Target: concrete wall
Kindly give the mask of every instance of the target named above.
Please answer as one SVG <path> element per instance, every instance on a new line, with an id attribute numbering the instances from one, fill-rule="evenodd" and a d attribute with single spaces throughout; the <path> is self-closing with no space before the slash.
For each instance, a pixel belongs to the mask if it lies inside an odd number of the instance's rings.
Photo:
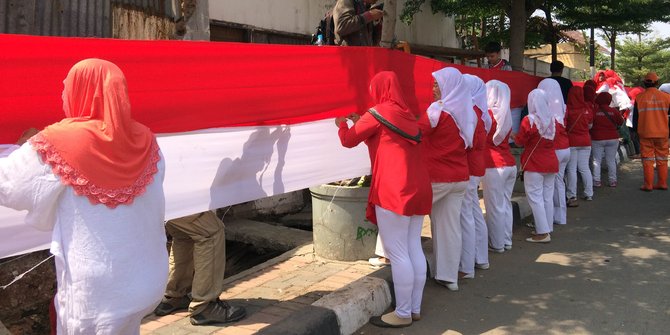
<path id="1" fill-rule="evenodd" d="M 241 1 L 235 0 L 209 0 L 209 13 L 210 19 L 249 25 L 256 27 L 300 34 L 311 35 L 326 12 L 334 6 L 336 0 L 284 0 L 280 1 L 252 0 Z M 423 11 L 414 18 L 414 23 L 409 27 L 398 20 L 396 28 L 396 35 L 399 40 L 405 40 L 413 44 L 419 44 L 450 47 L 459 47 L 456 36 L 453 19 L 442 15 L 433 15 L 428 4 L 424 4 Z M 398 14 L 404 6 L 405 0 L 398 0 Z"/>

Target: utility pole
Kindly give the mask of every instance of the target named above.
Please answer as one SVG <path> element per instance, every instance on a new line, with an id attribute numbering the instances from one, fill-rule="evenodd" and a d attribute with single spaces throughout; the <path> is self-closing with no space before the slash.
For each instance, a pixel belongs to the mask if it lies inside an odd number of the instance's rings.
<path id="1" fill-rule="evenodd" d="M 594 27 L 590 27 L 590 40 L 589 44 L 590 52 L 590 63 L 591 77 L 592 79 L 595 75 L 595 46 L 594 31 Z"/>

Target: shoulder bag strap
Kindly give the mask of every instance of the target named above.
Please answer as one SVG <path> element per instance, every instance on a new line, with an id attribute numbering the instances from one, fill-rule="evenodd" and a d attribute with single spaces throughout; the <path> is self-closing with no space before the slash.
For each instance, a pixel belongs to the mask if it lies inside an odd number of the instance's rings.
<path id="1" fill-rule="evenodd" d="M 421 131 L 415 136 L 408 134 L 402 130 L 397 127 L 387 120 L 373 108 L 369 109 L 369 111 L 373 116 L 377 120 L 382 124 L 395 133 L 407 139 L 420 143 L 421 141 Z"/>

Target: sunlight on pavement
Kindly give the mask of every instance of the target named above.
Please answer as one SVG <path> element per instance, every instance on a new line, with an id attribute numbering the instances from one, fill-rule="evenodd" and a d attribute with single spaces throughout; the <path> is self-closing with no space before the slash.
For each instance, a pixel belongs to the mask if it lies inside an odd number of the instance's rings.
<path id="1" fill-rule="evenodd" d="M 535 261 L 539 263 L 544 263 L 555 264 L 565 266 L 572 266 L 572 261 L 571 257 L 566 254 L 560 253 L 546 253 L 540 255 Z"/>
<path id="2" fill-rule="evenodd" d="M 645 259 L 649 259 L 662 256 L 667 256 L 667 253 L 662 253 L 656 250 L 645 247 L 640 247 L 638 248 L 629 248 L 623 249 L 623 256 L 625 257 Z"/>

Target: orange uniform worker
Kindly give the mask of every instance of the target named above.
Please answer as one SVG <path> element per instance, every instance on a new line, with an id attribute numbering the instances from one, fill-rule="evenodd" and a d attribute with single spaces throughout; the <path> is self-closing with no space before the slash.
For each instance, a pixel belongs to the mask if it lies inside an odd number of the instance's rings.
<path id="1" fill-rule="evenodd" d="M 639 94 L 636 99 L 633 118 L 633 127 L 639 135 L 644 175 L 644 185 L 639 189 L 649 192 L 653 189 L 667 190 L 667 178 L 668 170 L 667 166 L 668 154 L 669 121 L 670 109 L 670 95 L 660 91 L 656 88 L 658 77 L 654 72 L 650 72 L 645 76 L 644 81 L 645 91 Z M 652 186 L 654 178 L 654 161 L 656 165 L 658 177 L 657 183 Z"/>

